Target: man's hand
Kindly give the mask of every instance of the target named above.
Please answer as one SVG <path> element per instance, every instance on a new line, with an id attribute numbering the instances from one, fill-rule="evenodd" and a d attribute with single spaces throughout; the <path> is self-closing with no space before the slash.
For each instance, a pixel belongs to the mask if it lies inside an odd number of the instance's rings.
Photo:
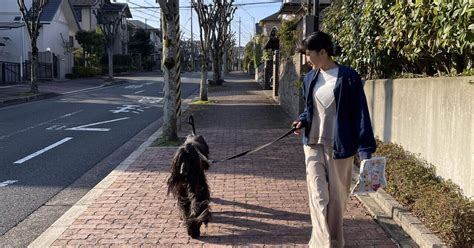
<path id="1" fill-rule="evenodd" d="M 302 133 L 301 128 L 302 130 L 302 122 L 298 120 L 296 121 L 294 121 L 292 125 L 292 126 L 296 128 L 297 129 L 293 132 L 297 135 L 301 135 Z"/>

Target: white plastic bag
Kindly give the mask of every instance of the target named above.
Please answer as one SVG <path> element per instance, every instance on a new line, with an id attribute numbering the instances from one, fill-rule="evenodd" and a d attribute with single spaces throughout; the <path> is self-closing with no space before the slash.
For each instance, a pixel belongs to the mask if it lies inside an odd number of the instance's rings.
<path id="1" fill-rule="evenodd" d="M 351 193 L 353 194 L 357 194 L 374 192 L 380 187 L 386 187 L 385 169 L 386 163 L 386 157 L 373 157 L 375 158 L 368 159 L 361 161 L 360 168 L 359 176 L 358 180 Z"/>

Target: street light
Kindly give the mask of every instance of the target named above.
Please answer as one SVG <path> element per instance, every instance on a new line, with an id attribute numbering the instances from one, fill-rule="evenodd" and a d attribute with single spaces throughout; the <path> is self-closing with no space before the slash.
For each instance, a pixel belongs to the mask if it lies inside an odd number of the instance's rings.
<path id="1" fill-rule="evenodd" d="M 51 66 L 51 79 L 55 78 L 54 77 L 54 72 L 53 59 L 53 55 L 50 48 L 49 47 L 45 49 L 47 50 L 45 51 L 49 52 L 50 56 Z"/>

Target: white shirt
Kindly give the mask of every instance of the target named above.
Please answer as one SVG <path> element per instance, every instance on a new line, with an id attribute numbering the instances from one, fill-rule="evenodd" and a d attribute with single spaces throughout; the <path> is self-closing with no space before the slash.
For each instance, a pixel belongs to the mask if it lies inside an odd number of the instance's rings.
<path id="1" fill-rule="evenodd" d="M 313 100 L 318 100 L 323 107 L 328 108 L 334 100 L 334 89 L 336 84 L 339 67 L 336 67 L 325 71 L 321 69 L 316 82 L 313 95 Z"/>

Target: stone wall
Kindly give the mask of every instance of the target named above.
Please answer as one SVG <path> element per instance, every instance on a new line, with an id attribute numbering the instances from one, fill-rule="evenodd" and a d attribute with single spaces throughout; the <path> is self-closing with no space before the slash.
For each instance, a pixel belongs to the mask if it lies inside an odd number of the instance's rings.
<path id="1" fill-rule="evenodd" d="M 302 84 L 303 78 L 301 71 L 301 57 L 299 54 L 294 56 L 291 60 L 281 61 L 279 71 L 279 80 L 278 95 L 279 95 L 276 99 L 284 110 L 292 119 L 296 119 L 300 113 L 304 110 L 302 90 L 298 84 Z"/>

